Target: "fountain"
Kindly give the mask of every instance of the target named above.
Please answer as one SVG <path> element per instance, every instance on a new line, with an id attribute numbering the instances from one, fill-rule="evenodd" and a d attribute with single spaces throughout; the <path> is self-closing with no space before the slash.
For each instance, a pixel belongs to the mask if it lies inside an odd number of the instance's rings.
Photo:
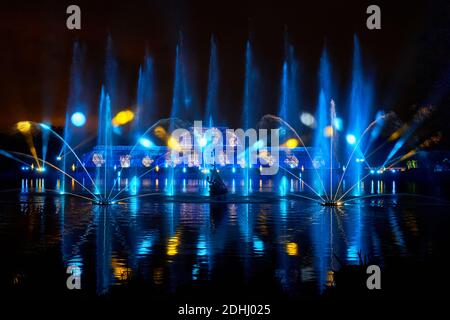
<path id="1" fill-rule="evenodd" d="M 1 150 L 0 154 L 21 162 L 24 171 L 30 164 L 23 159 L 33 159 L 37 168 L 41 165 L 57 171 L 59 179 L 57 192 L 64 195 L 73 195 L 90 200 L 97 205 L 110 205 L 138 197 L 157 196 L 173 202 L 180 199 L 180 192 L 176 189 L 177 181 L 182 181 L 181 194 L 189 193 L 189 188 L 202 196 L 183 197 L 183 201 L 209 201 L 199 190 L 206 187 L 205 176 L 209 169 L 202 159 L 191 158 L 189 164 L 175 162 L 179 149 L 171 137 L 173 130 L 181 127 L 193 133 L 195 144 L 205 150 L 211 142 L 204 132 L 192 132 L 190 120 L 195 120 L 197 106 L 181 33 L 175 51 L 175 64 L 170 118 L 156 121 L 156 113 L 154 62 L 147 53 L 138 73 L 135 111 L 119 110 L 118 79 L 118 66 L 113 54 L 111 37 L 107 38 L 104 78 L 99 97 L 96 133 L 92 138 L 87 137 L 86 115 L 91 113 L 85 102 L 83 63 L 83 53 L 78 42 L 74 44 L 70 86 L 63 137 L 48 124 L 24 121 L 17 125 L 18 131 L 24 135 L 30 148 L 30 155 L 12 151 Z M 373 88 L 363 69 L 358 39 L 354 37 L 353 67 L 348 96 L 348 111 L 339 116 L 339 106 L 333 99 L 335 93 L 328 50 L 324 48 L 320 59 L 317 104 L 314 122 L 316 126 L 306 144 L 298 119 L 300 110 L 298 63 L 286 33 L 284 44 L 285 50 L 281 69 L 279 102 L 276 116 L 266 115 L 258 122 L 261 97 L 259 73 L 255 63 L 252 41 L 248 40 L 245 46 L 245 63 L 241 123 L 244 130 L 266 123 L 268 127 L 283 128 L 279 162 L 280 172 L 274 179 L 275 195 L 265 194 L 259 198 L 302 198 L 316 202 L 325 207 L 341 207 L 348 201 L 368 197 L 360 190 L 360 183 L 376 172 L 381 174 L 420 149 L 428 146 L 439 138 L 432 137 L 402 156 L 394 157 L 413 132 L 431 111 L 427 108 L 421 109 L 410 124 L 406 124 L 380 146 L 372 147 L 386 122 L 393 117 L 392 113 L 378 113 L 374 121 L 368 123 L 371 116 Z M 253 202 L 258 200 L 258 192 L 252 191 L 252 181 L 259 181 L 261 192 L 264 181 L 252 167 L 250 155 L 254 148 L 259 149 L 259 140 L 252 145 L 241 140 L 245 146 L 244 151 L 236 156 L 237 163 L 223 163 L 217 167 L 232 184 L 232 196 L 229 201 Z M 210 42 L 209 66 L 203 119 L 209 129 L 221 122 L 219 106 L 219 69 L 217 39 L 212 35 Z M 45 158 L 45 152 L 39 158 L 30 135 L 39 128 L 43 135 L 54 137 L 62 144 L 55 164 Z M 395 143 L 382 165 L 375 171 L 368 163 L 369 157 L 387 143 Z M 154 188 L 149 192 L 141 192 L 143 185 L 141 178 L 150 174 L 154 180 Z M 185 181 L 190 176 L 199 180 L 195 188 Z M 90 152 L 84 148 L 95 136 L 96 144 Z M 287 178 L 297 180 L 300 187 L 295 190 Z M 243 181 L 243 188 L 236 191 L 235 181 Z M 118 140 L 132 142 L 126 146 L 120 145 Z M 119 115 L 127 118 L 116 124 Z M 67 187 L 69 180 L 72 185 L 71 193 Z M 347 119 L 344 131 L 342 117 Z M 261 155 L 257 166 L 261 169 Z M 79 151 L 86 152 L 80 157 Z M 243 170 L 237 170 L 239 164 Z"/>

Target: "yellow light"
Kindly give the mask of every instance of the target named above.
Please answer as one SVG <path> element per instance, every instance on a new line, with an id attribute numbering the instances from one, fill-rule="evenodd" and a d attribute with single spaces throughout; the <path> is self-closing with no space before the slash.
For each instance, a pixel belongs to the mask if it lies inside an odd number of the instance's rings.
<path id="1" fill-rule="evenodd" d="M 328 126 L 324 128 L 324 136 L 328 137 L 332 137 L 334 134 L 334 130 L 332 126 Z"/>
<path id="2" fill-rule="evenodd" d="M 286 251 L 286 253 L 290 256 L 297 256 L 298 254 L 298 245 L 294 242 L 287 242 L 285 247 Z"/>
<path id="3" fill-rule="evenodd" d="M 155 171 L 158 172 L 159 172 L 159 168 L 158 164 L 155 168 Z M 157 179 L 157 181 L 158 181 L 158 180 Z"/>
<path id="4" fill-rule="evenodd" d="M 298 145 L 298 140 L 294 138 L 290 138 L 292 139 L 288 139 L 285 143 L 285 146 L 290 149 L 296 148 Z"/>
<path id="5" fill-rule="evenodd" d="M 74 173 L 76 169 L 76 165 L 74 164 L 72 164 L 71 168 Z"/>
<path id="6" fill-rule="evenodd" d="M 163 127 L 159 126 L 157 126 L 156 128 L 155 126 L 154 133 L 157 137 L 161 139 L 165 139 L 166 135 L 166 131 Z"/>
<path id="7" fill-rule="evenodd" d="M 173 237 L 169 238 L 168 244 L 167 247 L 167 255 L 172 256 L 176 255 L 178 252 L 179 241 L 178 234 L 175 234 Z"/>
<path id="8" fill-rule="evenodd" d="M 133 120 L 134 119 L 134 115 L 133 111 L 129 110 L 125 110 L 118 112 L 114 118 L 112 119 L 112 123 L 115 127 L 123 125 Z"/>
<path id="9" fill-rule="evenodd" d="M 131 268 L 126 267 L 123 262 L 116 258 L 112 258 L 111 261 L 111 266 L 113 271 L 114 277 L 118 280 L 129 280 L 132 272 Z"/>
<path id="10" fill-rule="evenodd" d="M 408 125 L 404 124 L 406 125 L 404 125 L 393 133 L 391 135 L 388 139 L 388 141 L 392 141 L 396 140 L 408 129 Z"/>
<path id="11" fill-rule="evenodd" d="M 334 276 L 334 272 L 331 270 L 327 272 L 327 275 L 326 286 L 330 287 L 335 286 Z"/>
<path id="12" fill-rule="evenodd" d="M 17 129 L 22 133 L 28 133 L 30 131 L 31 127 L 31 123 L 28 121 L 21 121 L 17 123 Z"/>
<path id="13" fill-rule="evenodd" d="M 169 148 L 176 151 L 180 151 L 181 149 L 181 147 L 179 143 L 175 138 L 171 137 L 169 138 L 167 143 Z"/>

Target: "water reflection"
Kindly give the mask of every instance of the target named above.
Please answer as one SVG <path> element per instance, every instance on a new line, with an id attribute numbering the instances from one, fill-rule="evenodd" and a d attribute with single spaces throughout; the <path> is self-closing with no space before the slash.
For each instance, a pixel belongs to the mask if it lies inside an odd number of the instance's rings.
<path id="1" fill-rule="evenodd" d="M 388 257 L 419 255 L 423 254 L 423 243 L 415 240 L 423 220 L 417 218 L 417 211 L 397 206 L 396 201 L 376 200 L 360 200 L 341 208 L 326 208 L 310 201 L 283 199 L 275 202 L 259 203 L 195 203 L 155 201 L 143 198 L 132 198 L 123 203 L 110 206 L 97 206 L 81 199 L 62 196 L 49 196 L 39 190 L 45 189 L 45 182 L 23 179 L 21 183 L 21 203 L 16 211 L 11 209 L 0 227 L 4 229 L 17 224 L 26 225 L 28 230 L 20 230 L 29 248 L 48 247 L 53 242 L 57 247 L 64 269 L 70 266 L 77 266 L 82 269 L 83 288 L 98 295 L 109 293 L 117 287 L 126 287 L 135 281 L 144 282 L 146 290 L 153 293 L 156 287 L 163 292 L 174 292 L 204 283 L 221 288 L 225 285 L 248 283 L 273 283 L 267 286 L 268 291 L 275 289 L 289 294 L 313 291 L 322 292 L 326 286 L 332 286 L 334 282 L 334 271 L 340 267 L 337 258 L 347 263 L 357 263 L 359 252 L 370 254 L 382 265 Z M 388 184 L 376 180 L 367 185 L 372 189 L 377 186 L 372 192 L 386 192 L 386 187 L 395 191 L 395 181 Z M 157 181 L 141 182 L 140 187 L 159 186 Z M 288 188 L 300 188 L 301 184 L 288 181 Z M 24 256 L 29 253 L 19 248 L 17 252 Z M 432 236 L 423 240 L 429 245 L 433 240 Z M 192 188 L 187 180 L 182 188 Z M 270 183 L 262 181 L 263 190 Z M 36 235 L 32 237 L 25 237 L 29 233 Z"/>

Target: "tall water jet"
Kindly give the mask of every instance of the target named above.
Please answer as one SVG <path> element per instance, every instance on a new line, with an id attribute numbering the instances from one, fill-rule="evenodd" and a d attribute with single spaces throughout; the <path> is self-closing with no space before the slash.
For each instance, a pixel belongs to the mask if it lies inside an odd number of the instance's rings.
<path id="1" fill-rule="evenodd" d="M 193 98 L 193 94 L 191 88 L 191 80 L 188 73 L 188 65 L 186 62 L 186 54 L 185 52 L 182 34 L 180 32 L 178 43 L 176 47 L 175 68 L 171 114 L 171 118 L 180 118 L 184 120 L 196 120 L 194 117 L 198 115 L 196 102 Z"/>
<path id="2" fill-rule="evenodd" d="M 175 70 L 173 88 L 172 103 L 169 127 L 169 133 L 171 134 L 174 129 L 174 119 L 179 118 L 185 120 L 190 116 L 188 111 L 191 105 L 191 98 L 187 93 L 187 81 L 185 77 L 185 70 L 183 60 L 183 42 L 182 35 L 180 32 L 178 43 L 176 47 L 175 64 Z M 165 193 L 168 195 L 174 195 L 174 171 L 173 162 L 176 150 L 172 150 L 170 156 L 171 160 L 168 168 L 168 176 L 165 188 Z"/>
<path id="3" fill-rule="evenodd" d="M 365 77 L 361 57 L 361 50 L 357 36 L 355 34 L 354 39 L 353 61 L 352 70 L 352 79 L 349 100 L 347 109 L 349 112 L 347 116 L 348 121 L 346 134 L 348 143 L 347 152 L 348 157 L 356 147 L 353 158 L 355 159 L 364 159 L 364 155 L 361 146 L 358 142 L 363 132 L 368 125 L 371 114 L 371 107 L 373 96 L 373 84 Z M 353 161 L 349 163 L 350 170 L 347 169 L 346 178 L 352 181 L 358 181 L 361 177 L 361 165 L 365 163 L 364 161 Z M 353 195 L 358 195 L 358 188 L 355 188 L 352 192 Z"/>
<path id="4" fill-rule="evenodd" d="M 108 186 L 112 185 L 111 181 L 112 175 L 112 133 L 111 122 L 112 118 L 111 113 L 111 101 L 109 96 L 102 87 L 99 104 L 98 127 L 98 134 L 97 149 L 98 153 L 94 154 L 96 158 L 96 184 L 98 188 L 95 193 L 99 195 L 102 202 L 107 202 L 110 194 Z"/>
<path id="5" fill-rule="evenodd" d="M 69 95 L 67 103 L 64 131 L 64 140 L 70 145 L 77 144 L 85 138 L 85 130 L 80 130 L 80 126 L 84 125 L 84 123 L 71 121 L 74 114 L 81 114 L 85 117 L 87 110 L 86 94 L 83 87 L 84 79 L 83 73 L 84 65 L 84 51 L 79 42 L 75 42 L 72 51 L 72 61 L 70 77 L 70 84 Z M 74 160 L 73 156 L 64 143 L 56 159 L 61 162 L 60 168 L 65 172 L 68 167 Z M 66 176 L 61 174 L 60 192 L 65 193 L 65 186 Z M 43 130 L 43 134 L 49 134 L 49 130 Z"/>
<path id="6" fill-rule="evenodd" d="M 316 114 L 316 127 L 314 139 L 314 143 L 313 166 L 320 172 L 322 181 L 327 181 L 328 175 L 327 167 L 331 168 L 332 164 L 330 161 L 331 154 L 330 149 L 330 141 L 335 133 L 333 124 L 330 121 L 329 113 L 330 111 L 329 107 L 332 99 L 332 86 L 331 69 L 327 51 L 325 47 L 320 60 L 319 75 L 319 92 L 317 109 Z M 314 182 L 314 189 L 318 191 L 320 195 L 327 195 L 326 184 L 322 183 L 316 179 Z"/>
<path id="7" fill-rule="evenodd" d="M 219 110 L 218 103 L 219 71 L 217 53 L 217 48 L 215 38 L 214 36 L 211 36 L 209 68 L 208 81 L 207 95 L 206 100 L 206 108 L 204 118 L 204 122 L 211 128 L 218 120 Z"/>
<path id="8" fill-rule="evenodd" d="M 109 95 L 111 104 L 112 112 L 115 113 L 117 112 L 118 104 L 118 67 L 116 59 L 114 54 L 114 50 L 113 43 L 111 35 L 108 35 L 106 47 L 105 61 L 104 72 L 104 88 L 107 94 Z"/>
<path id="9" fill-rule="evenodd" d="M 155 91 L 154 66 L 152 58 L 147 55 L 142 66 L 140 66 L 139 70 L 137 88 L 137 99 L 135 117 L 134 124 L 136 134 L 138 139 L 141 133 L 142 134 L 141 130 L 147 127 L 156 120 Z"/>
<path id="10" fill-rule="evenodd" d="M 290 123 L 295 128 L 297 128 L 299 124 L 299 86 L 298 88 L 299 80 L 299 68 L 298 63 L 296 60 L 293 46 L 289 44 L 287 33 L 285 35 L 285 55 L 282 68 L 281 83 L 278 115 L 284 120 Z"/>
<path id="11" fill-rule="evenodd" d="M 246 46 L 245 74 L 244 95 L 242 113 L 242 121 L 244 131 L 255 125 L 250 119 L 258 119 L 258 113 L 256 109 L 256 91 L 257 71 L 255 65 L 250 41 L 248 39 Z M 246 146 L 246 141 L 240 141 L 244 144 L 245 150 L 244 155 L 237 155 L 242 158 L 244 156 L 244 182 L 243 195 L 247 197 L 251 188 L 250 183 L 249 171 L 251 167 L 250 158 L 250 146 Z"/>

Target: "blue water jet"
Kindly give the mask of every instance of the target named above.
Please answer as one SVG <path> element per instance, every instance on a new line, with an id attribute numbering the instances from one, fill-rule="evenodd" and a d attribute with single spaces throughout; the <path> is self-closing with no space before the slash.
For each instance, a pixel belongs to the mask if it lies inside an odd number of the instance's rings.
<path id="1" fill-rule="evenodd" d="M 217 123 L 219 114 L 218 92 L 219 84 L 219 69 L 218 62 L 216 41 L 214 36 L 211 37 L 209 67 L 208 82 L 206 102 L 206 107 L 204 119 L 204 123 L 211 127 Z"/>
<path id="2" fill-rule="evenodd" d="M 111 35 L 108 35 L 106 47 L 105 59 L 104 72 L 104 88 L 109 97 L 111 105 L 111 112 L 116 113 L 119 107 L 118 102 L 118 66 L 114 52 L 114 48 L 112 39 Z"/>
<path id="3" fill-rule="evenodd" d="M 373 91 L 373 84 L 364 73 L 364 69 L 362 64 L 360 44 L 357 36 L 355 34 L 354 39 L 353 57 L 352 74 L 352 80 L 350 90 L 348 106 L 347 123 L 346 130 L 347 134 L 355 136 L 356 143 L 360 138 L 364 130 L 368 126 L 372 111 Z M 352 181 L 358 181 L 361 177 L 361 172 L 362 168 L 360 164 L 352 161 L 347 169 L 346 178 Z M 347 156 L 349 156 L 355 147 L 354 158 L 364 158 L 362 145 L 357 145 L 349 143 L 347 146 Z M 358 188 L 355 188 L 352 194 L 357 196 Z"/>
<path id="4" fill-rule="evenodd" d="M 64 131 L 64 140 L 70 145 L 76 144 L 83 140 L 86 134 L 85 130 L 76 130 L 78 129 L 71 121 L 71 116 L 78 112 L 87 115 L 87 107 L 86 94 L 84 86 L 84 51 L 79 42 L 75 42 L 72 51 L 72 60 L 70 78 L 70 83 L 69 94 L 66 109 L 66 113 Z M 68 151 L 67 147 L 63 145 L 57 158 L 62 160 L 60 167 L 64 172 L 73 161 L 73 155 Z M 65 186 L 66 176 L 61 173 L 61 186 L 60 192 L 65 193 Z M 49 130 L 43 130 L 43 134 L 49 135 Z"/>
<path id="5" fill-rule="evenodd" d="M 279 103 L 279 109 L 278 113 L 281 118 L 289 123 L 295 128 L 299 125 L 299 86 L 299 68 L 297 60 L 296 60 L 293 46 L 289 44 L 288 38 L 286 32 L 285 39 L 285 55 L 282 68 L 281 83 Z"/>
<path id="6" fill-rule="evenodd" d="M 111 109 L 111 101 L 109 95 L 105 92 L 105 88 L 102 87 L 99 104 L 98 127 L 98 134 L 97 147 L 101 156 L 101 161 L 96 170 L 96 185 L 99 186 L 103 185 L 100 190 L 95 190 L 95 194 L 100 194 L 103 200 L 107 200 L 109 193 L 108 186 L 112 186 L 113 172 L 111 169 L 113 160 L 112 155 L 112 126 L 111 122 L 112 118 Z"/>
<path id="7" fill-rule="evenodd" d="M 154 69 L 153 59 L 147 55 L 142 66 L 140 66 L 139 70 L 137 88 L 137 103 L 134 123 L 136 132 L 138 137 L 140 136 L 142 128 L 147 128 L 148 125 L 156 120 L 155 88 Z"/>
<path id="8" fill-rule="evenodd" d="M 321 176 L 322 182 L 317 180 L 316 178 L 313 184 L 314 189 L 321 195 L 327 194 L 326 186 L 327 184 L 323 181 L 328 181 L 329 175 L 327 168 L 329 169 L 332 165 L 330 150 L 330 141 L 331 137 L 325 135 L 327 128 L 332 125 L 330 117 L 330 105 L 333 93 L 332 84 L 331 68 L 327 50 L 324 47 L 320 61 L 319 74 L 319 91 L 318 102 L 316 112 L 316 126 L 313 144 L 314 148 L 314 152 L 313 157 L 314 161 L 314 165 L 318 170 Z M 334 130 L 332 129 L 332 133 L 334 136 Z"/>
<path id="9" fill-rule="evenodd" d="M 243 129 L 246 130 L 255 126 L 255 123 L 258 118 L 259 112 L 257 107 L 258 103 L 257 98 L 258 91 L 257 88 L 258 72 L 255 65 L 250 41 L 247 41 L 246 48 L 245 75 L 244 91 L 242 113 L 242 119 Z M 246 141 L 241 141 L 245 146 L 244 158 L 245 162 L 245 167 L 243 168 L 244 178 L 243 196 L 248 196 L 251 188 L 250 174 L 249 172 L 251 168 L 250 155 L 250 151 Z"/>

